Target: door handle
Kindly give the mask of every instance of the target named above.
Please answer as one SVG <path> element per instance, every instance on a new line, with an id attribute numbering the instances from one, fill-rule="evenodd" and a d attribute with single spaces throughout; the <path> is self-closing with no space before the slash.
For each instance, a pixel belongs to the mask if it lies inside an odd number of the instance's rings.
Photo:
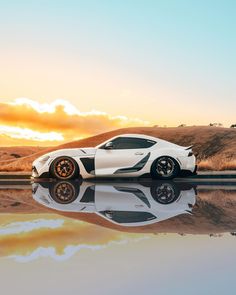
<path id="1" fill-rule="evenodd" d="M 143 155 L 145 153 L 141 152 L 136 152 L 135 155 Z"/>

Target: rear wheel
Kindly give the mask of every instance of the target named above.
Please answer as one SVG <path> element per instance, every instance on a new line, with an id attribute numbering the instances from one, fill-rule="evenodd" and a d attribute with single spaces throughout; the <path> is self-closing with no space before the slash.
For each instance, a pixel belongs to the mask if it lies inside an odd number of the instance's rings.
<path id="1" fill-rule="evenodd" d="M 151 194 L 154 200 L 159 203 L 165 205 L 171 204 L 172 203 L 177 200 L 180 194 L 180 191 L 177 185 L 173 183 L 169 182 L 156 182 L 151 188 Z"/>
<path id="2" fill-rule="evenodd" d="M 179 164 L 178 164 L 176 160 L 168 156 L 162 156 L 154 161 L 151 168 L 151 174 L 153 178 L 160 179 L 171 179 L 177 176 L 180 170 Z"/>
<path id="3" fill-rule="evenodd" d="M 72 179 L 79 175 L 79 171 L 78 164 L 72 158 L 64 156 L 60 157 L 59 157 L 54 160 L 51 165 L 50 170 L 52 176 L 58 179 L 65 180 Z"/>

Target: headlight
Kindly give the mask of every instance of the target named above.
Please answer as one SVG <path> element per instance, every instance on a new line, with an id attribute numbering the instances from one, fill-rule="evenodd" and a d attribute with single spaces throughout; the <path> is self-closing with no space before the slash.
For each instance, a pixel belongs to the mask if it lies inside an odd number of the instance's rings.
<path id="1" fill-rule="evenodd" d="M 188 155 L 188 157 L 193 156 L 193 152 L 189 152 Z"/>

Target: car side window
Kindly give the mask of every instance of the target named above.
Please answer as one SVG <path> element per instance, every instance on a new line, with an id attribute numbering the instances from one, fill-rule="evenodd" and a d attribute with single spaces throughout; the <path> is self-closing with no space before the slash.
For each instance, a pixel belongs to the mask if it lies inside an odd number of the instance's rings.
<path id="1" fill-rule="evenodd" d="M 144 212 L 128 211 L 113 211 L 109 212 L 105 211 L 100 211 L 100 213 L 111 220 L 112 220 L 118 223 L 128 224 L 129 223 L 135 223 L 144 222 L 156 219 L 156 216 L 148 212 Z"/>
<path id="2" fill-rule="evenodd" d="M 141 138 L 125 137 L 118 137 L 112 141 L 113 145 L 113 149 L 135 149 L 148 148 L 152 146 L 156 143 L 155 141 Z"/>

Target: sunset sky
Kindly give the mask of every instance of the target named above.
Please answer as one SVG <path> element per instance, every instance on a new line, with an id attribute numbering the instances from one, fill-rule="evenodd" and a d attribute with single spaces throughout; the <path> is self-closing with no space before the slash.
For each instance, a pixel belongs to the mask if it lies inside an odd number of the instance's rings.
<path id="1" fill-rule="evenodd" d="M 0 138 L 0 145 L 22 145 L 26 144 L 47 145 L 64 142 L 126 126 L 146 126 L 159 125 L 176 126 L 182 123 L 190 125 L 206 125 L 212 122 L 221 122 L 227 127 L 236 122 L 235 112 L 236 106 L 235 90 L 236 64 L 236 47 L 235 26 L 236 2 L 232 0 L 207 0 L 191 1 L 187 0 L 105 1 L 55 0 L 45 1 L 10 0 L 0 2 Z"/>

